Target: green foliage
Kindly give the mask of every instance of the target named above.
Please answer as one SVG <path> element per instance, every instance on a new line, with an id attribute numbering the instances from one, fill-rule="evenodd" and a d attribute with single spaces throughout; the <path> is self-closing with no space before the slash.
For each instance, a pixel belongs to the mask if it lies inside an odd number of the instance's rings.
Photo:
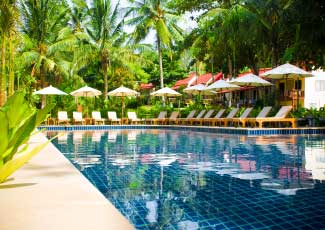
<path id="1" fill-rule="evenodd" d="M 41 110 L 37 110 L 31 106 L 25 98 L 25 94 L 22 92 L 16 92 L 13 96 L 9 98 L 4 106 L 0 108 L 0 131 L 1 135 L 0 142 L 0 182 L 2 182 L 17 169 L 21 166 L 45 146 L 43 144 L 32 150 L 27 150 L 28 145 L 26 144 L 29 139 L 31 134 L 46 118 L 53 105 L 49 105 Z"/>

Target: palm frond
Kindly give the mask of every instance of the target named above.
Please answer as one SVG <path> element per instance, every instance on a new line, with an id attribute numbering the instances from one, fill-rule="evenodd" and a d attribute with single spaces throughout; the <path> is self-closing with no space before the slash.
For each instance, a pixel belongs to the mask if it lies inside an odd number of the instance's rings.
<path id="1" fill-rule="evenodd" d="M 161 41 L 164 45 L 168 45 L 170 44 L 171 36 L 169 31 L 165 23 L 161 18 L 156 24 L 156 28 L 157 34 L 161 40 Z"/>

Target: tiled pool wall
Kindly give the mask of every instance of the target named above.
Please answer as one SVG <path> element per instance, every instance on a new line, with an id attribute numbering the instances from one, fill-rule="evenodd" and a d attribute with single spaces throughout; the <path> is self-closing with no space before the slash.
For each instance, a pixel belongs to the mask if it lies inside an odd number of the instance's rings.
<path id="1" fill-rule="evenodd" d="M 72 125 L 68 125 L 66 126 L 39 126 L 38 129 L 44 129 L 47 131 L 64 131 L 87 130 L 101 130 L 124 129 L 160 129 L 179 130 L 183 130 L 204 132 L 225 134 L 244 135 L 252 136 L 261 135 L 294 135 L 317 134 L 325 134 L 325 127 L 316 128 L 271 128 L 265 129 L 255 128 L 244 128 L 222 127 L 208 127 L 186 126 L 158 125 Z"/>

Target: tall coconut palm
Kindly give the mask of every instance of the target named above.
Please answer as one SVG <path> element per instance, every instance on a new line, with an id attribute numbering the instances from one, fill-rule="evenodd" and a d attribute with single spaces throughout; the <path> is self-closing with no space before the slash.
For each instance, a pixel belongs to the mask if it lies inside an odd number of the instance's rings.
<path id="1" fill-rule="evenodd" d="M 99 60 L 104 80 L 104 98 L 107 99 L 108 83 L 107 77 L 110 64 L 110 50 L 114 47 L 114 43 L 118 40 L 123 24 L 123 16 L 121 20 L 119 16 L 120 11 L 119 6 L 119 1 L 114 7 L 111 0 L 94 0 L 91 2 L 91 6 L 89 10 L 89 18 L 88 23 L 86 27 L 87 32 L 90 37 L 93 47 L 93 54 L 87 55 L 90 57 L 94 55 L 94 52 L 97 53 Z"/>
<path id="2" fill-rule="evenodd" d="M 53 73 L 56 69 L 59 73 L 62 70 L 58 64 L 62 58 L 62 56 L 58 55 L 59 51 L 67 50 L 70 46 L 67 44 L 61 43 L 57 45 L 59 32 L 68 22 L 67 12 L 70 12 L 67 4 L 63 1 L 58 4 L 58 2 L 54 0 L 27 0 L 23 1 L 21 0 L 20 3 L 23 24 L 22 27 L 24 42 L 25 45 L 23 49 L 22 58 L 27 66 L 31 67 L 31 78 L 35 77 L 40 80 L 40 87 L 46 87 L 46 78 L 49 73 Z M 41 103 L 44 104 L 44 97 Z"/>
<path id="3" fill-rule="evenodd" d="M 13 56 L 14 58 L 13 49 L 13 35 L 16 29 L 16 25 L 18 18 L 18 12 L 16 6 L 16 0 L 3 0 L 0 5 L 0 31 L 1 39 L 0 37 L 1 45 L 1 61 L 0 84 L 0 107 L 5 103 L 7 95 L 12 95 L 14 90 L 14 85 L 13 62 Z M 8 63 L 6 61 L 6 57 L 10 57 Z M 6 54 L 8 49 L 9 51 L 7 56 Z M 7 91 L 7 83 L 8 85 L 8 94 Z M 7 73 L 9 69 L 9 74 Z M 9 50 L 7 47 L 8 44 Z"/>
<path id="4" fill-rule="evenodd" d="M 162 48 L 170 46 L 173 40 L 179 41 L 183 39 L 182 35 L 183 31 L 177 24 L 179 17 L 176 13 L 166 7 L 168 2 L 159 0 L 141 0 L 137 1 L 129 1 L 133 4 L 129 8 L 129 12 L 133 13 L 133 18 L 127 21 L 129 25 L 135 26 L 133 37 L 136 43 L 141 41 L 146 38 L 151 30 L 155 31 L 156 35 L 157 49 L 159 58 L 160 74 L 160 85 L 162 89 L 164 86 L 163 66 L 162 55 Z"/>

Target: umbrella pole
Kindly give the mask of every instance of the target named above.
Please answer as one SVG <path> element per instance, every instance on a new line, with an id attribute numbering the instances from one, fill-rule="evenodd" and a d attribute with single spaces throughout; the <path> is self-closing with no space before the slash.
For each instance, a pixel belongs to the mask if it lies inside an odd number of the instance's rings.
<path id="1" fill-rule="evenodd" d="M 123 121 L 124 108 L 124 96 L 122 96 L 122 112 L 121 117 Z"/>

